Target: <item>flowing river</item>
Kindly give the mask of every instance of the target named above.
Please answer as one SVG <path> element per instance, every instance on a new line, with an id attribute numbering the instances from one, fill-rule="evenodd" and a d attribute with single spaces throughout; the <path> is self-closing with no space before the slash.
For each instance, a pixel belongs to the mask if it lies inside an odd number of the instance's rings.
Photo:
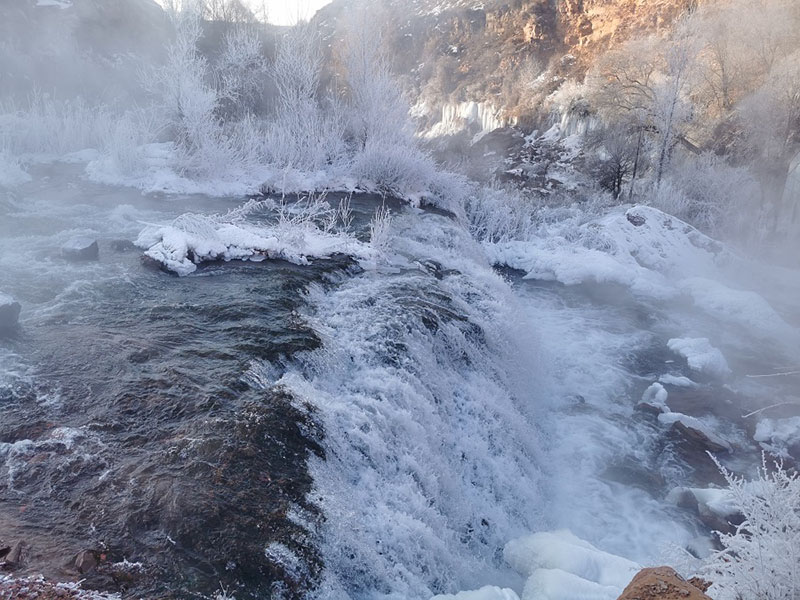
<path id="1" fill-rule="evenodd" d="M 25 544 L 25 559 L 16 574 L 85 579 L 84 586 L 139 597 L 202 597 L 224 588 L 240 598 L 427 598 L 490 584 L 521 589 L 524 579 L 504 562 L 503 545 L 530 532 L 566 529 L 600 548 L 641 563 L 656 562 L 670 544 L 701 553 L 709 548 L 709 522 L 667 497 L 675 487 L 702 487 L 722 483 L 704 440 L 682 435 L 635 406 L 659 379 L 668 392 L 670 409 L 703 420 L 726 442 L 725 463 L 747 472 L 759 459 L 751 411 L 785 401 L 778 418 L 794 417 L 796 376 L 755 378 L 789 369 L 794 338 L 782 345 L 721 321 L 720 313 L 699 311 L 691 302 L 646 299 L 616 284 L 565 285 L 493 268 L 482 246 L 448 214 L 395 206 L 388 260 L 370 269 L 343 255 L 298 266 L 282 261 L 211 263 L 180 279 L 151 266 L 131 243 L 147 224 L 168 222 L 186 212 L 223 212 L 242 203 L 242 198 L 162 197 L 88 183 L 77 165 L 39 166 L 33 180 L 0 197 L 0 288 L 23 304 L 19 330 L 0 340 L 0 542 Z M 723 381 L 695 375 L 686 360 L 668 349 L 669 339 L 714 338 L 735 375 Z M 61 258 L 60 247 L 74 235 L 88 235 L 99 241 L 100 260 L 74 263 Z M 354 198 L 354 231 L 366 240 L 370 219 L 385 199 L 367 195 Z M 73 557 L 88 549 L 100 563 L 88 576 L 76 573 Z M 777 309 L 788 292 L 775 293 Z"/>

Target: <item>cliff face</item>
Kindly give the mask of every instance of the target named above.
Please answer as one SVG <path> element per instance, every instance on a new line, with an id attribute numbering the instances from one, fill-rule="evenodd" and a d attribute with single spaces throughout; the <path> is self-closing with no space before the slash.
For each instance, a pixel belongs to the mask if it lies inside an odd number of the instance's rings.
<path id="1" fill-rule="evenodd" d="M 532 110 L 530 83 L 549 67 L 555 85 L 565 77 L 581 77 L 598 55 L 635 35 L 667 32 L 680 15 L 691 9 L 698 0 L 489 0 L 485 2 L 457 0 L 335 0 L 315 17 L 332 38 L 343 33 L 348 13 L 356 8 L 372 12 L 375 22 L 388 23 L 384 36 L 390 44 L 397 73 L 404 77 L 406 85 L 428 106 L 467 102 L 487 103 L 504 110 L 513 118 Z M 545 85 L 539 94 L 553 91 Z"/>

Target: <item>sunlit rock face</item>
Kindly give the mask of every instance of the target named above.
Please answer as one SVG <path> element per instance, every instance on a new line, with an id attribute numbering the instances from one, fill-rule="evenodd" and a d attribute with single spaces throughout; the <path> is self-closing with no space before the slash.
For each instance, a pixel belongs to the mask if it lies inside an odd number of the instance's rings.
<path id="1" fill-rule="evenodd" d="M 524 121 L 535 117 L 537 103 L 524 79 L 534 79 L 550 66 L 553 90 L 545 86 L 538 93 L 544 97 L 556 89 L 562 78 L 582 76 L 600 54 L 635 35 L 667 32 L 679 16 L 692 9 L 699 0 L 492 0 L 480 2 L 473 0 L 335 0 L 316 15 L 315 20 L 327 33 L 332 42 L 343 36 L 356 6 L 362 3 L 376 20 L 394 23 L 384 34 L 393 48 L 392 58 L 397 72 L 428 110 L 422 129 L 429 131 L 441 119 L 443 106 L 472 102 L 496 107 L 499 122 Z"/>

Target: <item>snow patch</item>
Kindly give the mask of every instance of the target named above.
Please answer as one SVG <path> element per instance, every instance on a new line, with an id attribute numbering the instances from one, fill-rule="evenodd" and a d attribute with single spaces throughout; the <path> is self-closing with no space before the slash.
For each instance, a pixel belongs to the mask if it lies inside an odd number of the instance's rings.
<path id="1" fill-rule="evenodd" d="M 760 443 L 761 447 L 765 450 L 780 456 L 788 457 L 788 447 L 800 444 L 800 417 L 792 417 L 781 419 L 771 419 L 767 418 L 763 419 L 757 424 L 754 439 Z"/>
<path id="2" fill-rule="evenodd" d="M 435 596 L 430 600 L 520 600 L 519 596 L 513 590 L 506 588 L 501 588 L 494 586 L 486 586 L 478 590 L 472 591 L 463 591 L 453 595 L 449 594 Z"/>
<path id="3" fill-rule="evenodd" d="M 675 338 L 668 341 L 669 349 L 687 359 L 688 365 L 692 370 L 721 378 L 730 375 L 731 371 L 723 354 L 716 348 L 712 346 L 707 338 Z"/>
<path id="4" fill-rule="evenodd" d="M 605 600 L 615 600 L 641 567 L 635 562 L 603 551 L 566 530 L 551 532 L 541 532 L 509 542 L 504 549 L 504 557 L 511 566 L 528 579 L 520 600 L 570 600 L 575 598 Z"/>

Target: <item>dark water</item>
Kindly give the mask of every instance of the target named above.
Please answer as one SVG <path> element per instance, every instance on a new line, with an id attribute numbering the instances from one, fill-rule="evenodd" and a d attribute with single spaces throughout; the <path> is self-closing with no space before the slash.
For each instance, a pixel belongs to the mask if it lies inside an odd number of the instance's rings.
<path id="1" fill-rule="evenodd" d="M 83 586 L 153 597 L 195 597 L 225 588 L 241 597 L 267 597 L 280 591 L 295 597 L 315 582 L 321 566 L 310 532 L 321 517 L 306 499 L 311 483 L 305 466 L 308 455 L 322 456 L 321 431 L 312 408 L 299 402 L 274 383 L 295 353 L 316 348 L 320 340 L 298 314 L 308 285 L 348 276 L 357 267 L 344 256 L 301 267 L 282 262 L 213 264 L 186 278 L 178 278 L 143 265 L 140 251 L 118 241 L 134 239 L 143 222 L 165 222 L 187 209 L 223 212 L 237 204 L 238 199 L 185 198 L 171 201 L 82 183 L 77 187 L 60 171 L 27 186 L 0 205 L 0 289 L 11 293 L 24 305 L 21 326 L 10 338 L 0 340 L 0 409 L 0 540 L 8 545 L 22 540 L 27 547 L 18 574 L 37 573 L 60 580 L 79 575 L 71 559 L 80 551 L 91 551 L 99 563 Z M 58 257 L 58 245 L 75 233 L 87 233 L 99 239 L 100 261 L 70 264 Z M 356 225 L 361 227 L 381 200 L 362 197 L 356 203 Z M 290 567 L 264 550 L 276 541 L 300 560 Z M 125 560 L 142 566 L 119 565 Z"/>

